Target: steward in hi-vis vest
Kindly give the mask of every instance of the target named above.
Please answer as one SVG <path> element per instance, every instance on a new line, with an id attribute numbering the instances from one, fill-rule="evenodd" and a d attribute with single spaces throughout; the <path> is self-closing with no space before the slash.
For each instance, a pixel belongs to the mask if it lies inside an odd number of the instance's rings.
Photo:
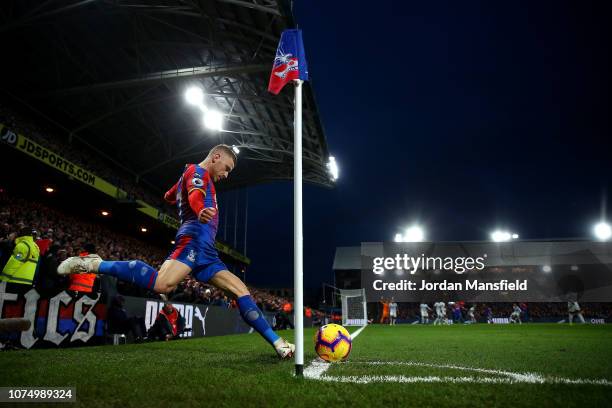
<path id="1" fill-rule="evenodd" d="M 22 228 L 15 240 L 15 247 L 11 256 L 2 270 L 0 274 L 0 281 L 4 281 L 10 283 L 22 284 L 32 286 L 40 254 L 37 244 L 34 242 L 31 228 Z"/>

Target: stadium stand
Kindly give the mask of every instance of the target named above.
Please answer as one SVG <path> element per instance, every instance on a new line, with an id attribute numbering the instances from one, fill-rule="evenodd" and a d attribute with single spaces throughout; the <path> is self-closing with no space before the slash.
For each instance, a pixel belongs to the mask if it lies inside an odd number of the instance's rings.
<path id="1" fill-rule="evenodd" d="M 0 193 L 0 213 L 1 239 L 5 239 L 22 225 L 31 225 L 38 233 L 38 238 L 53 239 L 48 252 L 41 261 L 35 284 L 38 289 L 53 291 L 68 287 L 67 279 L 56 275 L 55 269 L 60 262 L 67 257 L 76 255 L 86 243 L 92 243 L 103 258 L 111 260 L 141 259 L 153 266 L 160 267 L 167 255 L 167 249 L 163 249 L 124 234 L 119 233 L 105 226 L 87 221 L 39 203 L 2 193 Z M 229 307 L 235 307 L 235 302 L 229 299 L 221 290 L 188 277 L 169 297 L 174 300 L 189 303 L 198 303 Z M 292 300 L 277 296 L 255 288 L 250 288 L 253 297 L 265 311 L 280 311 L 283 305 Z M 124 295 L 157 298 L 157 294 L 142 289 L 125 282 L 118 282 L 117 289 L 119 294 Z"/>
<path id="2" fill-rule="evenodd" d="M 65 157 L 79 166 L 87 169 L 128 193 L 128 200 L 140 199 L 165 211 L 171 213 L 175 212 L 174 208 L 169 207 L 160 197 L 148 191 L 142 186 L 135 183 L 134 177 L 120 169 L 113 170 L 112 163 L 105 162 L 100 156 L 96 155 L 84 148 L 79 148 L 76 144 L 62 143 L 62 138 L 48 129 L 39 127 L 35 122 L 14 111 L 7 107 L 0 104 L 0 123 L 9 127 L 12 131 L 24 134 L 43 146 L 53 151 L 62 153 Z"/>

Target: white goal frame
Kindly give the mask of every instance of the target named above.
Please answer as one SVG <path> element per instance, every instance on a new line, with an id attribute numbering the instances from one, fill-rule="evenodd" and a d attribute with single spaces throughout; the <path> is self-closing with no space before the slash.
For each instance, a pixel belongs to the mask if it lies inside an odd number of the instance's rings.
<path id="1" fill-rule="evenodd" d="M 363 326 L 367 325 L 367 306 L 365 288 L 352 290 L 344 289 L 339 290 L 341 299 L 342 311 L 342 326 Z M 349 315 L 348 298 L 355 298 L 360 296 L 363 309 L 363 313 L 362 317 L 354 318 Z"/>

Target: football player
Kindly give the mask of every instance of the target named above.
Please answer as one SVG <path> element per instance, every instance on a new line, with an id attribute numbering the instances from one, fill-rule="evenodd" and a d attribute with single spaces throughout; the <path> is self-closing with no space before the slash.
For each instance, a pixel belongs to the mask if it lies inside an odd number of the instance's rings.
<path id="1" fill-rule="evenodd" d="M 211 284 L 234 295 L 242 318 L 272 345 L 281 359 L 293 357 L 295 346 L 276 334 L 265 319 L 262 312 L 255 303 L 246 286 L 239 278 L 230 272 L 226 266 L 219 258 L 215 245 L 215 241 L 219 220 L 215 183 L 227 178 L 236 165 L 237 157 L 230 146 L 221 144 L 212 148 L 204 160 L 198 164 L 187 164 L 177 183 L 163 196 L 168 203 L 177 205 L 181 225 L 176 235 L 174 248 L 159 270 L 139 260 L 121 261 L 104 261 L 98 255 L 92 254 L 86 256 L 68 258 L 59 265 L 57 274 L 86 273 L 106 274 L 162 294 L 169 293 L 190 274 L 199 281 Z"/>

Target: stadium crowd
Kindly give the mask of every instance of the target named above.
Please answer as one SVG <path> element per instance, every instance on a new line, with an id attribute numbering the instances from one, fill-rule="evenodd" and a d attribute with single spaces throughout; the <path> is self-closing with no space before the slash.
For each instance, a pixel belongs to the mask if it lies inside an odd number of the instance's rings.
<path id="1" fill-rule="evenodd" d="M 57 275 L 56 270 L 59 263 L 68 257 L 78 255 L 88 245 L 93 245 L 96 252 L 105 260 L 139 259 L 157 268 L 161 266 L 167 255 L 167 249 L 158 248 L 129 236 L 118 233 L 102 225 L 86 221 L 36 202 L 9 195 L 5 192 L 0 194 L 0 242 L 5 244 L 14 239 L 17 232 L 25 226 L 37 231 L 34 238 L 40 242 L 41 249 L 39 268 L 34 284 L 38 290 L 53 292 L 69 286 L 68 278 Z M 236 306 L 235 301 L 228 299 L 224 292 L 212 286 L 199 282 L 189 276 L 169 295 L 170 299 L 179 302 L 208 304 L 231 308 Z M 279 297 L 257 288 L 249 288 L 254 299 L 263 310 L 279 313 L 291 303 L 290 299 Z M 119 280 L 116 284 L 118 294 L 155 298 L 159 295 Z M 8 251 L 4 250 L 2 256 L 2 268 L 6 262 Z"/>
<path id="2" fill-rule="evenodd" d="M 127 200 L 139 199 L 168 213 L 173 214 L 175 209 L 169 207 L 162 199 L 136 183 L 134 176 L 118 168 L 113 170 L 110 163 L 105 162 L 100 156 L 92 154 L 81 148 L 75 143 L 59 142 L 61 138 L 48 129 L 44 129 L 36 125 L 30 120 L 4 106 L 0 105 L 0 122 L 16 133 L 20 133 L 46 148 L 56 153 L 69 160 L 78 166 L 90 172 L 127 192 Z"/>

